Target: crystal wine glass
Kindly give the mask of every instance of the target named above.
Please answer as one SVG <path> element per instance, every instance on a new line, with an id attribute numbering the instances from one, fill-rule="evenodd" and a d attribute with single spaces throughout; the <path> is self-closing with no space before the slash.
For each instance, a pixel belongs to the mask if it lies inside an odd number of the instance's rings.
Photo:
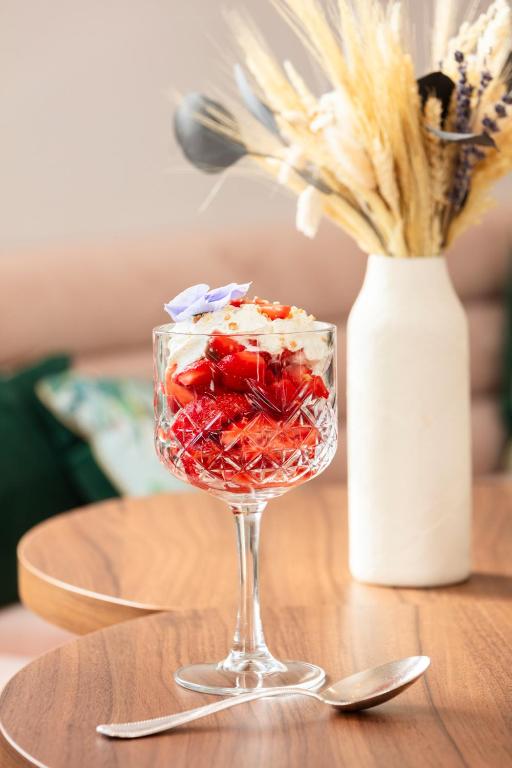
<path id="1" fill-rule="evenodd" d="M 325 674 L 321 668 L 305 661 L 277 661 L 267 647 L 260 618 L 258 553 L 261 517 L 268 501 L 318 475 L 329 465 L 335 453 L 337 438 L 336 385 L 336 328 L 330 324 L 315 322 L 315 330 L 293 334 L 272 333 L 243 335 L 177 333 L 170 324 L 154 329 L 155 422 L 155 446 L 160 460 L 175 476 L 224 500 L 230 507 L 236 527 L 239 561 L 240 599 L 232 648 L 226 658 L 220 662 L 191 664 L 176 671 L 175 680 L 186 688 L 221 695 L 237 694 L 257 689 L 287 686 L 313 688 L 324 682 Z M 180 372 L 170 360 L 172 351 L 178 348 L 196 362 Z"/>

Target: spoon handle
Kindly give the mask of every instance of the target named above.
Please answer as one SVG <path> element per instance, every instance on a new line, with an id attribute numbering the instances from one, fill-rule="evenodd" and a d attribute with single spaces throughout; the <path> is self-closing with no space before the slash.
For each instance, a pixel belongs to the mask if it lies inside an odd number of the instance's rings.
<path id="1" fill-rule="evenodd" d="M 103 735 L 118 738 L 137 738 L 172 729 L 189 722 L 241 704 L 253 701 L 261 698 L 284 695 L 304 695 L 319 698 L 314 691 L 299 688 L 281 687 L 283 688 L 266 689 L 228 697 L 209 704 L 172 715 L 155 718 L 147 720 L 124 723 L 103 724 L 97 726 L 96 730 Z"/>

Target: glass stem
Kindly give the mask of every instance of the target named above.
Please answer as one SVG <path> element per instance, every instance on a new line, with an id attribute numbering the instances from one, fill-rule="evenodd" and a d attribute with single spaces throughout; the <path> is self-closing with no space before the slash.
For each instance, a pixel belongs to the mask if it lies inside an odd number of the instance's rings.
<path id="1" fill-rule="evenodd" d="M 261 517 L 266 503 L 231 506 L 236 527 L 239 562 L 239 575 L 240 595 L 236 629 L 234 635 L 232 648 L 227 658 L 221 664 L 223 669 L 240 672 L 266 672 L 281 671 L 285 667 L 273 658 L 266 646 L 260 614 L 259 587 L 259 545 Z"/>

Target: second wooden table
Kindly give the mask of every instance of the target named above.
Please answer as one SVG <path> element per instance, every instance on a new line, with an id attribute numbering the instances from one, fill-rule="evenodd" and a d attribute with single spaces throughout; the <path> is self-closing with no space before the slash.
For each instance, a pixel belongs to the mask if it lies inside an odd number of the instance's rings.
<path id="1" fill-rule="evenodd" d="M 79 634 L 156 611 L 235 607 L 237 595 L 235 537 L 230 514 L 222 503 L 204 493 L 189 493 L 172 496 L 114 500 L 53 518 L 30 531 L 19 544 L 19 573 L 21 597 L 27 606 L 50 621 Z M 400 590 L 368 587 L 351 581 L 346 564 L 347 538 L 346 491 L 316 482 L 294 491 L 271 503 L 264 515 L 262 534 L 262 601 L 264 606 L 313 605 L 351 601 L 360 605 L 393 601 L 426 604 L 438 600 L 475 601 L 512 598 L 512 482 L 493 478 L 475 486 L 474 575 L 469 582 L 454 587 L 432 590 Z"/>

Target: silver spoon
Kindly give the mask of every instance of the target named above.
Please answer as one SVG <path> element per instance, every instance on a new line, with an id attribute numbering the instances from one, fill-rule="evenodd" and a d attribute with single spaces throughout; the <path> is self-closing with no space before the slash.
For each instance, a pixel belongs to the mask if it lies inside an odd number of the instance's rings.
<path id="1" fill-rule="evenodd" d="M 314 698 L 339 710 L 350 711 L 360 710 L 376 706 L 398 695 L 424 674 L 431 662 L 428 656 L 412 656 L 359 672 L 317 692 L 300 688 L 285 688 L 263 689 L 230 697 L 196 708 L 172 715 L 136 722 L 97 725 L 96 731 L 103 735 L 119 738 L 137 738 L 172 729 L 189 722 L 241 704 L 263 698 L 288 695 L 302 695 Z"/>

